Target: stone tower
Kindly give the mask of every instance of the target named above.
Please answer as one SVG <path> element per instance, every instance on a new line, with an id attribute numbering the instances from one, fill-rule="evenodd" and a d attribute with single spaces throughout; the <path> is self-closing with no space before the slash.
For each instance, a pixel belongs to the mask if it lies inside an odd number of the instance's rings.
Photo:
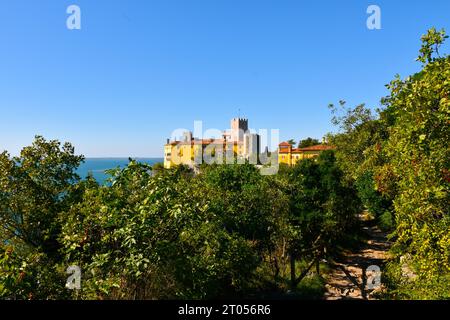
<path id="1" fill-rule="evenodd" d="M 243 141 L 244 135 L 248 130 L 248 119 L 244 118 L 233 118 L 231 121 L 231 137 L 232 141 Z"/>

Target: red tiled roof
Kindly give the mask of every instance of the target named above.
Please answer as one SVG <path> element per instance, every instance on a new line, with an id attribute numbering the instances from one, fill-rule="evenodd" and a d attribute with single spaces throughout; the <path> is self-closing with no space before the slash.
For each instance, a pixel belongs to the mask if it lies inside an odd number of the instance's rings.
<path id="1" fill-rule="evenodd" d="M 294 153 L 301 153 L 309 151 L 321 151 L 333 149 L 335 148 L 333 146 L 321 145 L 314 145 L 316 146 L 312 146 L 303 148 L 292 148 L 291 152 Z M 278 153 L 283 153 L 281 154 L 288 153 L 289 153 L 289 150 L 285 149 L 279 149 Z"/>
<path id="2" fill-rule="evenodd" d="M 332 146 L 331 146 L 320 144 L 321 145 L 316 145 L 308 147 L 295 149 L 301 151 L 321 151 L 333 149 L 335 148 Z"/>
<path id="3" fill-rule="evenodd" d="M 283 142 L 278 145 L 280 146 L 290 146 L 292 145 L 287 142 Z"/>

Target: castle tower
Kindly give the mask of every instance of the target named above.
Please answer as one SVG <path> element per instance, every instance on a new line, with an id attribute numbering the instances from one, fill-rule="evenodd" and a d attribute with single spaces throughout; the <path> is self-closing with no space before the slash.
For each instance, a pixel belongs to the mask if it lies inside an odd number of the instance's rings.
<path id="1" fill-rule="evenodd" d="M 242 142 L 244 137 L 244 133 L 248 131 L 248 119 L 244 118 L 233 118 L 231 121 L 231 137 L 232 141 L 240 141 Z"/>

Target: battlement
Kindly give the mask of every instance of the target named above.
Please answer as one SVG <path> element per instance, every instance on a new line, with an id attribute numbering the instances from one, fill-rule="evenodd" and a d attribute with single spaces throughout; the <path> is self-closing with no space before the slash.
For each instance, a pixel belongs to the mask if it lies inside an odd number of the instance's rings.
<path id="1" fill-rule="evenodd" d="M 245 133 L 248 129 L 248 119 L 244 118 L 233 118 L 231 121 L 231 130 L 236 133 L 240 130 L 244 131 Z"/>
<path id="2" fill-rule="evenodd" d="M 248 119 L 247 118 L 243 118 L 237 117 L 238 118 L 233 118 L 232 121 L 237 121 L 248 122 Z"/>

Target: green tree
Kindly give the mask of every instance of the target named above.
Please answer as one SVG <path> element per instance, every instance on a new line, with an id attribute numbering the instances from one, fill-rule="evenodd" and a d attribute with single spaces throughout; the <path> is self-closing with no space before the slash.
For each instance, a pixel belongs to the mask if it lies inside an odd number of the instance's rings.
<path id="1" fill-rule="evenodd" d="M 448 214 L 449 202 L 449 181 L 448 177 L 450 153 L 448 146 L 450 139 L 449 117 L 450 109 L 450 57 L 446 55 L 440 57 L 438 51 L 439 47 L 447 37 L 443 31 L 438 32 L 433 28 L 422 38 L 423 43 L 418 60 L 425 64 L 419 73 L 402 80 L 398 77 L 389 84 L 390 95 L 384 100 L 389 128 L 389 134 L 383 150 L 387 156 L 389 165 L 388 173 L 393 179 L 381 179 L 376 183 L 384 190 L 391 190 L 389 180 L 394 180 L 396 192 L 394 202 L 396 218 L 396 235 L 397 239 L 394 249 L 397 258 L 411 257 L 408 262 L 409 268 L 413 269 L 418 278 L 397 277 L 399 288 L 408 288 L 402 292 L 411 297 L 430 298 L 449 297 L 450 251 L 450 219 Z M 387 176 L 386 169 L 382 166 L 376 174 L 381 177 Z M 400 268 L 403 262 L 396 264 Z"/>
<path id="2" fill-rule="evenodd" d="M 0 224 L 2 228 L 0 243 L 2 251 L 6 252 L 0 262 L 0 295 L 21 298 L 40 298 L 55 297 L 56 292 L 61 292 L 64 284 L 59 277 L 62 270 L 57 270 L 57 264 L 60 258 L 59 252 L 61 245 L 58 238 L 61 227 L 58 217 L 69 209 L 71 205 L 71 186 L 79 180 L 75 171 L 84 157 L 75 155 L 73 146 L 67 142 L 63 146 L 57 141 L 47 141 L 38 135 L 31 146 L 25 147 L 17 157 L 10 157 L 7 152 L 0 153 Z"/>
<path id="3" fill-rule="evenodd" d="M 291 282 L 294 287 L 306 275 L 307 271 L 323 257 L 332 258 L 338 254 L 347 234 L 354 232 L 359 228 L 356 221 L 356 215 L 360 210 L 360 204 L 355 190 L 344 183 L 343 174 L 336 162 L 334 151 L 324 151 L 317 159 L 306 159 L 298 162 L 289 174 L 290 212 L 290 222 L 293 228 L 292 236 L 290 244 L 291 264 Z M 310 260 L 309 267 L 297 278 L 295 274 L 295 261 L 300 258 Z"/>
<path id="4" fill-rule="evenodd" d="M 292 146 L 295 146 L 296 143 L 294 139 L 290 139 L 286 142 L 288 143 Z"/>
<path id="5" fill-rule="evenodd" d="M 386 175 L 383 177 L 379 175 L 377 168 L 384 168 L 386 173 L 390 172 L 390 166 L 383 148 L 388 135 L 388 124 L 389 118 L 386 113 L 381 113 L 378 117 L 374 115 L 372 111 L 363 104 L 358 105 L 353 108 L 347 107 L 345 101 L 340 101 L 339 108 L 331 104 L 329 107 L 333 113 L 332 123 L 340 129 L 339 133 L 327 135 L 329 142 L 336 147 L 336 156 L 338 164 L 344 173 L 344 178 L 349 186 L 354 185 L 358 191 L 358 195 L 364 205 L 378 220 L 384 229 L 390 229 L 392 225 L 381 223 L 392 219 L 393 211 L 392 203 L 395 196 L 395 181 L 392 176 Z M 380 181 L 380 179 L 388 181 L 391 183 L 389 191 L 383 189 L 376 181 Z"/>
<path id="6" fill-rule="evenodd" d="M 82 298 L 144 299 L 157 298 L 207 298 L 228 297 L 246 293 L 255 281 L 257 267 L 262 263 L 263 255 L 271 250 L 275 242 L 274 236 L 283 210 L 282 195 L 271 187 L 253 165 L 206 166 L 198 176 L 181 166 L 174 169 L 164 170 L 153 176 L 149 166 L 131 162 L 127 168 L 111 171 L 112 179 L 110 186 L 93 186 L 85 191 L 82 201 L 74 205 L 66 216 L 61 238 L 66 256 L 66 263 L 79 265 L 85 272 Z"/>
<path id="7" fill-rule="evenodd" d="M 319 140 L 309 137 L 305 139 L 299 141 L 298 146 L 298 148 L 303 148 L 312 146 L 320 144 Z"/>
<path id="8" fill-rule="evenodd" d="M 398 76 L 387 86 L 391 93 L 382 100 L 384 108 L 378 111 L 378 116 L 374 117 L 370 110 L 361 105 L 353 109 L 345 108 L 345 102 L 339 102 L 345 113 L 340 116 L 335 114 L 339 109 L 330 105 L 335 115 L 333 122 L 341 127 L 341 132 L 329 136 L 331 143 L 337 147 L 337 158 L 349 184 L 355 184 L 358 190 L 359 196 L 369 211 L 379 216 L 381 223 L 394 230 L 392 237 L 395 241 L 392 251 L 394 258 L 390 262 L 385 278 L 392 296 L 402 298 L 448 298 L 450 266 L 449 218 L 448 214 L 449 200 L 449 153 L 448 142 L 450 138 L 449 128 L 450 56 L 439 54 L 439 48 L 447 37 L 443 30 L 439 31 L 432 27 L 422 38 L 422 45 L 418 59 L 424 65 L 421 71 L 403 80 Z"/>

